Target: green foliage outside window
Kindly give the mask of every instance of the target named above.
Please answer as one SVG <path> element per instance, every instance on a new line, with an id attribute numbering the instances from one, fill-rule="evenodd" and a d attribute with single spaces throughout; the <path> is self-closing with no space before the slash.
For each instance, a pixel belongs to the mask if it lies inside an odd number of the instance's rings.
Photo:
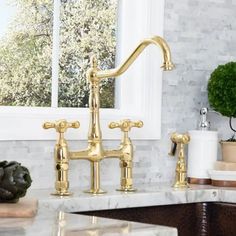
<path id="1" fill-rule="evenodd" d="M 0 39 L 0 105 L 17 106 L 51 106 L 51 64 L 52 46 L 53 0 L 8 0 L 18 6 L 16 16 L 6 37 Z M 97 55 L 101 69 L 105 69 L 114 67 L 116 42 L 115 38 L 116 18 L 116 2 L 113 0 L 64 0 L 61 4 L 60 21 L 60 35 L 59 88 L 59 106 L 68 107 L 86 107 L 88 104 L 88 85 L 86 79 L 86 71 L 89 66 L 90 56 Z M 101 88 L 101 103 L 102 107 L 114 107 L 114 81 L 112 80 L 103 80 Z"/>

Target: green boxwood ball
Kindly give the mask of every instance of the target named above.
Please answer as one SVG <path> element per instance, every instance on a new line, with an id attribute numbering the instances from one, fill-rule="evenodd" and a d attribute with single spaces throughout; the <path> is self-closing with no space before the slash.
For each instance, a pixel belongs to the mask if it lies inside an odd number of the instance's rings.
<path id="1" fill-rule="evenodd" d="M 212 73 L 208 82 L 208 98 L 210 106 L 216 111 L 220 113 L 224 116 L 231 117 L 236 117 L 236 62 L 230 62 L 224 65 L 219 65 Z"/>

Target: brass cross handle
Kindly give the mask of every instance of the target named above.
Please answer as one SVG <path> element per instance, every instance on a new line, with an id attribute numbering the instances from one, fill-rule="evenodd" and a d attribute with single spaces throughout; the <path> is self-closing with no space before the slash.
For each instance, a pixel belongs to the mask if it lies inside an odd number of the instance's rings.
<path id="1" fill-rule="evenodd" d="M 128 119 L 124 119 L 126 120 L 122 120 L 118 122 L 112 122 L 109 124 L 109 128 L 111 129 L 118 128 L 122 129 L 120 130 L 124 132 L 128 132 L 132 129 L 131 128 L 135 127 L 139 128 L 143 127 L 143 122 L 139 120 L 134 122 Z"/>
<path id="2" fill-rule="evenodd" d="M 48 129 L 55 128 L 56 132 L 61 133 L 65 133 L 68 128 L 79 128 L 80 126 L 80 125 L 79 121 L 71 122 L 67 122 L 67 121 L 63 119 L 64 120 L 60 120 L 53 122 L 46 122 L 43 124 L 43 128 L 46 129 Z"/>

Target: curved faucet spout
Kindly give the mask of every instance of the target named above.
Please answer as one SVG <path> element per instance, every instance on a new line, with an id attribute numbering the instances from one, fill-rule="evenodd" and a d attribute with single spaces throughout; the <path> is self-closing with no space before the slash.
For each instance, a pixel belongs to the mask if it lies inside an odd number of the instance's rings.
<path id="1" fill-rule="evenodd" d="M 124 63 L 117 68 L 103 71 L 97 71 L 95 76 L 99 79 L 107 78 L 111 77 L 115 77 L 119 76 L 125 72 L 136 59 L 148 45 L 153 44 L 159 46 L 160 46 L 161 49 L 163 54 L 163 59 L 164 61 L 162 66 L 160 67 L 167 71 L 167 70 L 171 70 L 175 67 L 171 60 L 171 56 L 170 49 L 168 45 L 164 39 L 159 36 L 153 36 L 155 37 L 145 39 L 142 41 L 125 61 Z"/>

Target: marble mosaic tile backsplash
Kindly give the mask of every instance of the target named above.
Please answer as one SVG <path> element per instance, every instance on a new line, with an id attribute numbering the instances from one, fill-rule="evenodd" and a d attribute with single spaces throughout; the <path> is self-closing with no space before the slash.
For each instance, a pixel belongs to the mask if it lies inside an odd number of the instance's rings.
<path id="1" fill-rule="evenodd" d="M 173 59 L 176 65 L 176 69 L 171 72 L 163 74 L 162 129 L 162 136 L 161 140 L 155 141 L 134 141 L 135 147 L 134 170 L 134 183 L 163 182 L 173 182 L 175 171 L 176 158 L 171 158 L 167 155 L 170 145 L 169 137 L 172 131 L 184 132 L 188 130 L 193 129 L 197 126 L 199 115 L 199 109 L 203 106 L 209 106 L 207 100 L 207 82 L 212 71 L 218 64 L 222 64 L 236 59 L 236 14 L 236 0 L 183 0 L 179 1 L 173 0 L 165 0 L 165 14 L 164 37 L 171 47 Z M 32 188 L 53 188 L 54 184 L 53 149 L 55 141 L 1 141 L 0 146 L 2 160 L 17 160 L 30 169 L 33 180 Z M 71 165 L 70 178 L 72 187 L 77 187 L 82 189 L 89 184 L 89 163 L 86 161 L 71 161 Z M 103 160 L 101 167 L 101 177 L 103 185 L 118 185 L 120 176 L 119 161 L 114 159 L 110 160 Z M 212 124 L 212 128 L 218 129 L 220 138 L 224 138 L 230 136 L 230 130 L 228 127 L 228 119 L 213 113 L 208 116 Z M 75 150 L 86 146 L 86 141 L 69 141 L 70 148 Z M 115 147 L 119 144 L 119 141 L 106 141 L 105 145 L 110 148 Z"/>
<path id="2" fill-rule="evenodd" d="M 6 160 L 10 161 L 15 160 L 19 161 L 23 165 L 28 167 L 31 173 L 33 179 L 32 188 L 53 188 L 55 179 L 53 152 L 53 148 L 55 143 L 54 141 L 6 141 L 0 143 L 0 148 L 2 153 Z M 169 157 L 162 158 L 159 153 L 157 141 L 134 141 L 135 147 L 134 170 L 134 183 L 147 183 L 164 181 L 171 181 L 172 177 L 173 171 L 168 171 L 173 168 L 174 161 L 168 161 Z M 90 163 L 84 159 L 79 161 L 75 160 L 76 161 L 70 161 L 70 168 L 69 175 L 71 187 L 77 187 L 83 189 L 89 185 L 90 175 Z M 101 185 L 111 185 L 118 186 L 119 184 L 120 173 L 119 160 L 117 159 L 106 159 L 101 162 Z M 86 147 L 86 141 L 68 141 L 71 150 L 77 150 Z M 105 148 L 113 148 L 119 145 L 119 141 L 105 141 Z"/>

